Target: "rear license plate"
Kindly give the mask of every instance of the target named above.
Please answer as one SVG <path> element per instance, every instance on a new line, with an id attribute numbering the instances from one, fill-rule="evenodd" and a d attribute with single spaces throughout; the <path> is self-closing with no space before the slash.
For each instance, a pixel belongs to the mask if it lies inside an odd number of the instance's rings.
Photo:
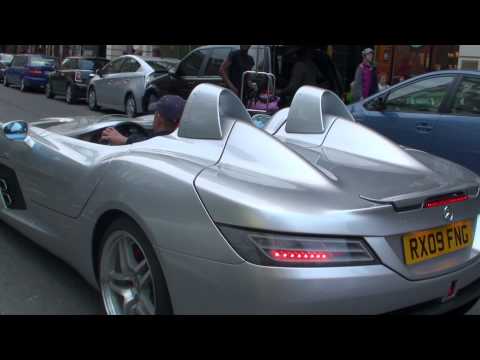
<path id="1" fill-rule="evenodd" d="M 456 222 L 440 227 L 422 231 L 409 233 L 402 236 L 405 259 L 405 264 L 410 265 L 415 264 L 447 254 L 461 249 L 470 246 L 473 242 L 472 232 L 473 224 L 471 220 L 465 220 Z"/>

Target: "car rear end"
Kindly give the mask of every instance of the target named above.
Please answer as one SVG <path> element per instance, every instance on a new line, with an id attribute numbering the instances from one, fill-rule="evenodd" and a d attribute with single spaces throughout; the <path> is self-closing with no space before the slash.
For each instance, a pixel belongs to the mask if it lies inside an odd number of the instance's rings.
<path id="1" fill-rule="evenodd" d="M 235 193 L 242 194 L 242 203 L 256 205 L 257 211 L 250 210 L 251 225 L 239 226 L 218 213 L 239 211 L 233 204 L 212 212 L 214 200 L 204 190 L 225 176 L 226 172 L 213 169 L 202 173 L 196 183 L 201 197 L 227 243 L 244 262 L 239 264 L 224 264 L 198 258 L 192 261 L 195 271 L 181 265 L 187 260 L 178 254 L 169 254 L 168 258 L 178 283 L 189 284 L 196 295 L 196 304 L 181 302 L 178 306 L 181 312 L 193 313 L 213 311 L 217 313 L 320 314 L 376 314 L 397 312 L 427 314 L 439 314 L 451 311 L 477 300 L 480 296 L 480 233 L 478 219 L 480 204 L 477 187 L 440 196 L 429 196 L 412 208 L 395 208 L 395 204 L 358 203 L 359 209 L 320 211 L 307 199 L 318 198 L 319 202 L 325 201 L 321 194 L 303 192 L 301 188 L 294 189 L 278 188 L 278 200 L 271 207 L 271 216 L 263 218 L 259 215 L 265 204 L 264 198 L 257 192 L 266 187 L 247 184 L 244 189 L 236 180 Z M 296 209 L 280 224 L 281 213 L 290 213 L 283 196 L 299 199 Z M 274 180 L 266 178 L 254 180 L 272 184 Z M 190 281 L 193 272 L 196 281 Z M 248 194 L 247 186 L 254 189 Z M 279 222 L 273 220 L 278 214 Z"/>
<path id="2" fill-rule="evenodd" d="M 328 130 L 328 136 L 319 148 L 299 141 L 284 143 L 294 154 L 279 146 L 278 138 L 273 140 L 254 132 L 248 124 L 235 123 L 221 159 L 215 166 L 206 169 L 195 179 L 195 186 L 201 200 L 225 241 L 243 262 L 226 264 L 198 258 L 192 262 L 195 267 L 181 268 L 185 260 L 179 254 L 169 254 L 169 261 L 177 283 L 187 284 L 196 297 L 196 305 L 181 300 L 176 306 L 183 312 L 306 314 L 375 314 L 401 311 L 411 313 L 445 313 L 475 301 L 480 297 L 480 231 L 477 227 L 480 210 L 480 179 L 472 172 L 448 161 L 414 150 L 405 152 L 392 144 L 384 142 L 381 148 L 387 158 L 366 157 L 334 148 L 337 131 L 351 144 L 347 129 L 372 143 L 383 140 L 367 129 L 362 133 L 355 122 L 346 121 Z M 270 151 L 258 152 L 258 143 Z M 239 166 L 249 166 L 248 172 Z"/>
<path id="3" fill-rule="evenodd" d="M 24 70 L 23 79 L 26 87 L 30 88 L 43 89 L 47 85 L 48 81 L 49 74 L 55 70 L 58 64 L 57 59 L 53 57 L 44 56 L 40 55 L 34 55 L 29 57 L 29 60 Z"/>
<path id="4" fill-rule="evenodd" d="M 95 76 L 97 70 L 100 69 L 107 64 L 110 60 L 103 58 L 80 58 L 79 61 L 79 68 L 74 71 L 72 82 L 73 86 L 74 96 L 77 98 L 86 98 L 87 94 L 87 89 L 91 79 Z"/>

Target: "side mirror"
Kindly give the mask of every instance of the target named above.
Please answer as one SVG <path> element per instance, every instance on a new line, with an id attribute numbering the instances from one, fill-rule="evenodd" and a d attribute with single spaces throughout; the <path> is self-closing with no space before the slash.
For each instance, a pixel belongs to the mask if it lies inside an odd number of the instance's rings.
<path id="1" fill-rule="evenodd" d="M 174 67 L 175 68 L 170 68 L 168 71 L 169 75 L 174 76 L 172 77 L 176 77 L 176 68 Z"/>
<path id="2" fill-rule="evenodd" d="M 386 100 L 389 94 L 388 93 L 386 94 L 378 97 L 372 102 L 372 106 L 373 110 L 378 111 L 384 111 L 386 108 Z"/>
<path id="3" fill-rule="evenodd" d="M 24 121 L 12 121 L 3 125 L 3 130 L 4 136 L 8 139 L 12 141 L 22 142 L 23 141 L 27 138 L 28 134 L 28 123 Z"/>
<path id="4" fill-rule="evenodd" d="M 100 77 L 104 76 L 103 75 L 102 69 L 97 69 L 95 73 L 97 75 Z"/>
<path id="5" fill-rule="evenodd" d="M 267 124 L 271 118 L 272 116 L 265 114 L 256 114 L 252 116 L 252 122 L 254 126 L 260 129 L 263 129 Z"/>

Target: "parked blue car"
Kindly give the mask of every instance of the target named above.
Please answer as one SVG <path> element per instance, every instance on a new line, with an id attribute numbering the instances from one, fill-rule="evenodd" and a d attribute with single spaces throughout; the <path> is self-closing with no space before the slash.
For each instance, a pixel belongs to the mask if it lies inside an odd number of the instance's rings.
<path id="1" fill-rule="evenodd" d="M 58 64 L 57 58 L 41 55 L 22 54 L 20 55 L 15 55 L 9 67 L 4 72 L 3 84 L 8 87 L 9 85 L 19 86 L 21 91 L 25 91 L 29 89 L 44 89 L 48 81 L 48 77 L 49 73 L 55 70 Z"/>
<path id="2" fill-rule="evenodd" d="M 404 146 L 419 149 L 450 160 L 466 167 L 480 175 L 480 72 L 456 70 L 434 72 L 418 76 L 393 86 L 366 99 L 350 105 L 349 108 L 356 120 Z"/>

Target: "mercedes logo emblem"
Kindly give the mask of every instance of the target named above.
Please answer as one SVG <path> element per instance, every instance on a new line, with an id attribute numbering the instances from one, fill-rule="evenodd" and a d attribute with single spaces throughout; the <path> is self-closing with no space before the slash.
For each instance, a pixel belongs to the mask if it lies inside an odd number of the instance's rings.
<path id="1" fill-rule="evenodd" d="M 443 209 L 443 216 L 446 221 L 453 221 L 454 215 L 453 209 L 449 206 L 445 206 Z"/>

